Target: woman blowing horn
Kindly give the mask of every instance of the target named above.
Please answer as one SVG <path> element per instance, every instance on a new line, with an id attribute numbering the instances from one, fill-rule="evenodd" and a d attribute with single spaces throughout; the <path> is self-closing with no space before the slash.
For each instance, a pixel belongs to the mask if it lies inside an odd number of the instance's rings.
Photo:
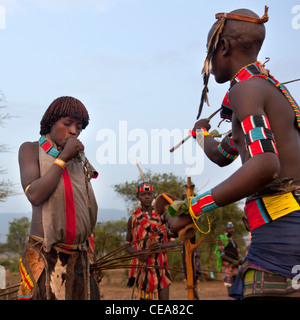
<path id="1" fill-rule="evenodd" d="M 97 205 L 90 181 L 90 177 L 96 177 L 87 160 L 82 161 L 84 146 L 78 138 L 81 132 L 89 124 L 89 115 L 84 105 L 78 100 L 72 97 L 60 97 L 53 101 L 46 111 L 40 123 L 40 140 L 33 142 L 26 142 L 21 145 L 19 152 L 19 160 L 21 181 L 25 194 L 32 205 L 32 218 L 30 234 L 24 252 L 20 261 L 21 282 L 18 299 L 89 299 L 89 271 L 88 240 L 93 230 L 97 217 Z"/>

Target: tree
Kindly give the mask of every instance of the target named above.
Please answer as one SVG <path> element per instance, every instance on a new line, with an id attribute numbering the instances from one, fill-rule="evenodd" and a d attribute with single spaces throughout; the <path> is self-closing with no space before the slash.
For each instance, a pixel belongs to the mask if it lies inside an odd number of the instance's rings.
<path id="1" fill-rule="evenodd" d="M 156 195 L 166 192 L 171 194 L 180 200 L 182 198 L 185 192 L 184 190 L 184 186 L 187 182 L 183 178 L 176 176 L 172 173 L 162 173 L 164 174 L 156 173 L 152 173 L 151 170 L 147 170 L 145 174 L 144 173 L 145 182 L 149 182 L 153 187 Z M 117 184 L 113 186 L 115 192 L 117 192 L 124 200 L 126 204 L 127 210 L 130 213 L 136 206 L 136 200 L 137 202 L 136 193 L 136 187 L 142 182 L 140 177 L 134 181 Z"/>
<path id="2" fill-rule="evenodd" d="M 98 258 L 109 252 L 125 244 L 126 235 L 127 227 L 127 222 L 125 218 L 116 221 L 98 222 L 94 229 L 95 238 L 94 239 L 96 255 Z"/>
<path id="3" fill-rule="evenodd" d="M 14 185 L 11 181 L 3 179 L 0 183 L 0 202 L 3 202 L 9 196 L 15 195 L 16 194 L 14 190 Z M 11 118 L 12 117 L 8 114 L 2 113 L 0 112 L 0 126 L 3 127 L 7 119 Z M 0 144 L 0 153 L 3 152 L 7 152 L 9 151 L 8 146 L 4 144 Z M 4 97 L 2 93 L 0 91 L 0 103 L 4 102 Z M 6 174 L 6 170 L 0 169 L 0 175 Z M 5 108 L 5 106 L 1 105 L 0 104 L 0 111 L 2 110 L 1 109 Z"/>
<path id="4" fill-rule="evenodd" d="M 7 239 L 7 244 L 8 248 L 20 254 L 22 253 L 24 246 L 25 248 L 26 239 L 29 234 L 30 230 L 30 222 L 29 218 L 25 217 L 23 217 L 19 219 L 14 218 L 16 219 L 12 220 L 14 221 L 9 223 L 9 233 Z"/>

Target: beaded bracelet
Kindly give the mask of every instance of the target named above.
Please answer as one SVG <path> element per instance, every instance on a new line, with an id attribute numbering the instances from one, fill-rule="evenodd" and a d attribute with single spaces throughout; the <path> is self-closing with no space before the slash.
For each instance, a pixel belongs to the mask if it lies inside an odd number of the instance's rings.
<path id="1" fill-rule="evenodd" d="M 63 169 L 64 169 L 67 163 L 63 160 L 59 158 L 56 158 L 54 162 L 53 163 L 57 165 Z"/>
<path id="2" fill-rule="evenodd" d="M 204 138 L 206 136 L 210 136 L 210 134 L 207 130 L 206 128 L 201 128 L 202 131 L 203 129 Z"/>
<path id="3" fill-rule="evenodd" d="M 223 156 L 232 160 L 234 160 L 239 156 L 237 155 L 232 155 L 229 153 L 228 153 L 222 148 L 221 143 L 220 143 L 217 148 L 218 148 L 219 151 Z"/>
<path id="4" fill-rule="evenodd" d="M 209 191 L 205 192 L 200 195 L 194 197 L 190 197 L 190 199 L 189 212 L 192 217 L 197 220 L 200 217 L 201 213 L 210 211 L 215 209 L 219 207 L 215 202 L 212 196 L 211 191 L 210 189 Z"/>
<path id="5" fill-rule="evenodd" d="M 198 129 L 195 131 L 191 130 L 189 131 L 190 135 L 194 137 L 197 141 L 200 146 L 201 146 L 201 143 L 204 138 L 204 137 L 209 136 L 210 136 L 210 134 L 207 130 L 206 128 L 200 128 L 202 129 Z"/>

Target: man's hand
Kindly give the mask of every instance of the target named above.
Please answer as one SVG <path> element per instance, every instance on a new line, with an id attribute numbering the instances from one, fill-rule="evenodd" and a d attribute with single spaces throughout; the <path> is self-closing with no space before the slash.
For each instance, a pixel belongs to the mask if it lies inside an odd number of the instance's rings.
<path id="1" fill-rule="evenodd" d="M 207 119 L 201 119 L 197 121 L 194 126 L 193 131 L 196 131 L 198 129 L 204 128 L 208 131 L 211 127 L 210 123 L 209 125 L 209 120 Z"/>

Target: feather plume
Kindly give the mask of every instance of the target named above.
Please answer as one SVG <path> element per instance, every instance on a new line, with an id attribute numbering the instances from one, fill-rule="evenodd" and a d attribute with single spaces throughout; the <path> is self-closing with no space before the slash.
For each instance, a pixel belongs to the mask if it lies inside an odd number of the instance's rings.
<path id="1" fill-rule="evenodd" d="M 207 54 L 202 71 L 204 87 L 202 91 L 198 112 L 197 119 L 198 120 L 201 114 L 203 107 L 204 102 L 206 102 L 209 107 L 209 102 L 207 92 L 208 94 L 208 82 L 212 67 L 212 61 L 213 55 L 217 47 L 219 40 L 220 36 L 223 31 L 226 19 L 225 17 L 221 17 L 217 23 L 213 32 L 213 33 L 208 42 L 207 49 Z"/>

